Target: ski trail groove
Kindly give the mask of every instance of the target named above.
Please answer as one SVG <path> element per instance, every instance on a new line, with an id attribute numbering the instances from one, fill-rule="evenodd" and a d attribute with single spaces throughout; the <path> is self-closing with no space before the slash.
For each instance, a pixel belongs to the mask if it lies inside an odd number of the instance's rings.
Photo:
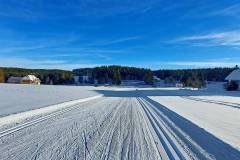
<path id="1" fill-rule="evenodd" d="M 46 115 L 30 121 L 24 123 L 13 127 L 6 130 L 0 132 L 0 138 L 1 138 L 8 135 L 18 131 L 27 127 L 32 126 L 41 122 L 48 120 L 57 116 L 65 113 L 77 108 L 79 104 L 76 104 L 74 105 L 64 109 L 62 109 L 53 113 Z"/>
<path id="2" fill-rule="evenodd" d="M 112 160 L 139 159 L 143 160 L 147 159 L 152 160 L 211 160 L 215 158 L 206 151 L 188 135 L 171 120 L 168 114 L 159 108 L 162 106 L 155 105 L 145 97 L 105 97 L 100 99 L 79 105 L 75 105 L 42 117 L 27 122 L 1 132 L 0 147 L 0 160 L 16 160 L 25 159 L 38 160 L 53 159 L 57 160 L 64 159 L 105 160 Z"/>
<path id="3" fill-rule="evenodd" d="M 108 132 L 112 125 L 114 125 L 116 122 L 117 117 L 117 113 L 119 112 L 121 104 L 119 104 L 112 116 L 112 117 L 106 128 L 101 135 L 99 139 L 97 144 L 93 146 L 92 151 L 91 153 L 90 151 L 89 157 L 88 155 L 86 159 L 90 159 L 95 158 L 91 156 L 95 156 L 94 155 L 96 156 L 97 153 L 95 153 L 99 151 L 99 146 L 100 148 L 103 144 L 102 145 L 102 141 L 105 137 L 106 134 L 107 136 L 109 132 Z"/>
<path id="4" fill-rule="evenodd" d="M 159 126 L 166 136 L 170 143 L 173 148 L 179 156 L 185 159 L 199 159 L 197 158 L 211 160 L 215 159 L 215 158 L 204 150 L 179 128 L 172 122 L 162 113 L 157 110 L 155 106 L 151 105 L 147 100 L 143 99 L 141 99 L 143 105 L 146 111 L 146 113 L 150 114 L 157 123 L 158 127 Z M 187 147 L 190 146 L 191 148 Z M 198 156 L 195 155 L 197 154 Z"/>

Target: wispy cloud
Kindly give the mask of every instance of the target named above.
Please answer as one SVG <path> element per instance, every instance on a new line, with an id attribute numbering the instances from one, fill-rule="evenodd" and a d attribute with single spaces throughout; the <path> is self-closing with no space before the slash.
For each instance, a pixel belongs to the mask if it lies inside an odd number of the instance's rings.
<path id="1" fill-rule="evenodd" d="M 201 68 L 205 68 L 224 67 L 235 67 L 236 65 L 240 65 L 240 57 L 229 58 L 225 57 L 227 58 L 214 59 L 202 60 L 197 61 L 191 60 L 178 60 L 174 61 L 168 60 L 164 61 L 158 60 L 153 60 L 137 61 L 133 61 L 126 63 L 126 65 L 138 67 L 141 67 L 150 68 L 154 70 L 157 70 L 162 68 L 167 69 L 182 69 Z"/>
<path id="2" fill-rule="evenodd" d="M 170 41 L 172 43 L 179 43 L 177 42 L 188 43 L 197 46 L 226 46 L 235 47 L 240 46 L 240 30 L 234 30 L 236 31 L 219 32 L 215 33 L 211 33 L 200 35 L 185 36 L 174 39 L 176 40 Z"/>
<path id="3" fill-rule="evenodd" d="M 131 36 L 127 37 L 122 37 L 115 39 L 102 40 L 91 43 L 85 44 L 88 46 L 104 46 L 116 44 L 127 42 L 132 41 L 138 40 L 142 38 L 141 36 Z"/>
<path id="4" fill-rule="evenodd" d="M 239 17 L 240 15 L 240 4 L 235 4 L 222 8 L 218 9 L 208 13 L 207 15 L 210 16 L 235 16 Z"/>
<path id="5" fill-rule="evenodd" d="M 108 65 L 123 65 L 144 67 L 138 64 L 140 63 L 135 64 L 137 63 L 134 62 L 128 62 L 124 63 L 118 62 L 114 63 L 110 62 L 102 62 L 94 63 L 90 61 L 86 60 L 85 60 L 70 62 L 66 60 L 54 60 L 44 59 L 40 60 L 29 58 L 22 58 L 10 57 L 6 57 L 0 56 L 1 62 L 0 67 L 16 67 L 23 68 L 42 69 L 59 69 L 70 70 L 80 68 L 86 68 L 99 66 Z"/>
<path id="6" fill-rule="evenodd" d="M 12 37 L 6 36 L 0 38 L 0 46 L 1 48 L 0 53 L 3 55 L 11 55 L 17 57 L 21 57 L 52 58 L 61 58 L 59 59 L 69 58 L 95 59 L 109 61 L 112 59 L 112 55 L 128 53 L 130 52 L 127 47 L 119 49 L 112 49 L 111 46 L 113 44 L 120 44 L 126 42 L 133 41 L 142 37 L 136 36 L 122 37 L 110 39 L 98 40 L 85 39 L 81 37 L 76 37 L 75 34 L 68 33 L 61 35 L 50 35 L 43 37 L 36 37 L 36 38 L 25 36 L 19 36 L 19 34 L 14 34 L 14 32 L 11 32 Z"/>
<path id="7" fill-rule="evenodd" d="M 178 68 L 198 68 L 215 67 L 234 67 L 236 65 L 240 65 L 240 62 L 232 61 L 172 61 L 170 62 L 164 62 L 165 65 L 172 66 L 176 66 Z"/>
<path id="8" fill-rule="evenodd" d="M 0 41 L 1 53 L 11 53 L 25 51 L 38 50 L 46 48 L 52 48 L 61 46 L 62 47 L 66 46 L 76 41 L 77 39 L 78 38 L 71 34 L 60 35 L 56 35 L 44 36 L 43 37 L 39 36 L 34 38 L 30 36 L 22 36 L 13 32 L 8 35 L 13 35 L 10 37 L 7 35 L 3 36 L 5 37 L 0 37 Z M 2 33 L 1 30 L 0 33 Z"/>
<path id="9" fill-rule="evenodd" d="M 232 17 L 236 18 L 240 17 L 240 5 L 239 3 L 235 3 L 230 1 L 226 3 L 219 3 L 216 1 L 217 2 L 206 3 L 206 1 L 199 1 L 193 3 L 190 9 L 186 10 L 185 14 L 182 15 L 182 19 L 189 18 L 209 18 L 218 16 L 223 17 Z"/>
<path id="10" fill-rule="evenodd" d="M 38 60 L 25 58 L 7 57 L 0 57 L 1 61 L 1 65 L 0 67 L 14 67 L 27 68 L 40 69 L 38 68 L 45 69 L 60 69 L 71 70 L 77 68 L 86 67 L 90 67 L 99 66 L 102 64 L 97 64 L 91 63 L 87 61 L 84 61 L 76 63 L 71 63 L 67 61 L 63 60 L 48 60 L 50 59 L 42 60 Z"/>

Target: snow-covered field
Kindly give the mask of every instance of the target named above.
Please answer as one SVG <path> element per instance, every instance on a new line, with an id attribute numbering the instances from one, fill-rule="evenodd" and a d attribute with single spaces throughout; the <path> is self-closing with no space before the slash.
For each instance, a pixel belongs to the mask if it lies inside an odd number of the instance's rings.
<path id="1" fill-rule="evenodd" d="M 26 111 L 43 107 L 55 104 L 78 99 L 94 96 L 98 95 L 98 93 L 94 91 L 94 87 L 83 86 L 79 87 L 73 86 L 63 86 L 33 85 L 28 85 L 4 84 L 0 84 L 0 117 L 15 113 Z"/>
<path id="2" fill-rule="evenodd" d="M 30 110 L 32 110 L 24 113 L 32 113 L 23 121 L 15 122 L 11 125 L 4 125 L 4 119 L 8 119 L 11 115 L 0 118 L 0 153 L 0 159 L 6 160 L 11 159 L 94 159 L 188 159 L 203 159 L 240 160 L 240 128 L 239 124 L 240 120 L 240 92 L 226 92 L 221 89 L 212 87 L 204 90 L 188 90 L 172 88 L 126 88 L 63 86 L 36 86 L 16 85 L 16 91 L 14 85 L 0 85 L 0 100 L 1 116 L 9 114 Z M 39 116 L 32 116 L 33 109 L 75 99 L 67 105 L 60 104 L 59 110 L 57 104 L 54 109 Z M 27 91 L 39 95 L 37 101 L 42 102 L 40 106 L 34 98 L 21 101 L 16 95 L 23 93 L 22 98 L 28 98 Z M 96 96 L 97 95 L 103 95 L 87 101 L 75 101 L 88 97 Z M 42 112 L 50 107 L 40 109 L 35 113 Z M 23 113 L 14 114 L 15 117 L 22 116 Z M 35 87 L 39 87 L 41 91 L 37 92 Z M 54 98 L 48 98 L 51 94 Z M 5 106 L 11 106 L 7 110 Z M 9 97 L 12 92 L 13 98 Z M 22 106 L 20 109 L 16 106 Z M 58 96 L 54 95 L 55 92 Z"/>
<path id="3" fill-rule="evenodd" d="M 226 102 L 227 100 L 230 101 L 233 99 L 228 100 L 228 98 L 224 97 L 220 100 L 216 101 L 215 99 L 221 99 L 221 97 L 216 97 L 216 96 L 204 98 L 202 97 L 189 97 L 167 96 L 151 97 L 154 101 L 160 102 L 159 103 L 183 117 L 184 117 L 210 133 L 216 136 L 220 139 L 233 146 L 240 150 L 240 103 Z M 239 101 L 240 98 L 235 98 Z M 224 102 L 224 98 L 227 99 Z"/>

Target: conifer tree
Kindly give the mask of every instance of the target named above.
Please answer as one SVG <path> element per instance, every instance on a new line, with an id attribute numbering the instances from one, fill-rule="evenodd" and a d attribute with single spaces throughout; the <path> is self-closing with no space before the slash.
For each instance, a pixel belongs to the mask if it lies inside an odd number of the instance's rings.
<path id="1" fill-rule="evenodd" d="M 118 70 L 114 70 L 113 80 L 113 84 L 118 85 L 122 84 L 121 83 L 121 76 L 119 70 L 117 69 Z"/>

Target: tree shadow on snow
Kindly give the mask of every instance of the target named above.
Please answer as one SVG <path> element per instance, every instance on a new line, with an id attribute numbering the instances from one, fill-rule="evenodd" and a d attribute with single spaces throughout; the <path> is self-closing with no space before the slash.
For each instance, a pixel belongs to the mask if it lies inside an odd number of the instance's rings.
<path id="1" fill-rule="evenodd" d="M 177 96 L 181 97 L 185 99 L 202 102 L 215 104 L 222 105 L 238 109 L 240 109 L 240 104 L 238 103 L 234 103 L 221 101 L 205 99 L 201 98 L 195 98 L 198 96 L 226 96 L 226 94 L 225 92 L 221 93 L 221 92 L 216 93 L 212 92 L 207 92 L 203 90 L 180 90 L 182 89 L 176 90 L 158 90 L 154 89 L 152 90 L 107 90 L 94 90 L 97 92 L 104 95 L 106 97 L 138 97 L 165 96 Z M 240 93 L 234 93 L 228 93 L 229 95 L 227 96 L 238 97 Z M 190 96 L 194 96 L 195 97 L 190 97 Z"/>
<path id="2" fill-rule="evenodd" d="M 183 96 L 181 98 L 192 100 L 202 102 L 216 104 L 220 105 L 227 106 L 238 109 L 240 109 L 240 104 L 236 103 L 226 102 L 225 101 L 213 100 L 206 99 L 193 97 Z"/>
<path id="3" fill-rule="evenodd" d="M 240 93 L 239 91 L 233 92 L 211 92 L 204 90 L 196 90 L 178 89 L 174 89 L 170 90 L 166 89 L 167 90 L 161 89 L 147 89 L 141 90 L 135 89 L 137 90 L 131 89 L 133 90 L 94 90 L 97 92 L 107 97 L 136 97 L 155 96 L 225 96 L 240 97 Z"/>
<path id="4" fill-rule="evenodd" d="M 208 132 L 202 128 L 201 128 L 185 118 L 170 110 L 166 107 L 155 101 L 147 97 L 150 96 L 212 96 L 221 95 L 221 93 L 215 94 L 217 93 L 212 93 L 200 91 L 182 90 L 135 90 L 125 91 L 101 90 L 97 90 L 95 91 L 101 94 L 102 94 L 106 97 L 136 97 L 143 98 L 156 107 L 152 107 L 156 110 L 163 113 L 165 115 L 188 135 L 199 145 L 210 154 L 214 156 L 217 160 L 240 160 L 240 151 L 239 151 L 230 145 L 224 142 L 218 138 Z M 194 147 L 189 144 L 187 144 L 189 148 L 192 148 L 194 152 Z M 234 104 L 236 105 L 240 105 L 240 104 Z M 201 158 L 201 155 L 197 155 L 200 156 Z M 196 154 L 198 154 L 197 151 Z M 185 137 L 180 137 L 183 138 Z"/>
<path id="5" fill-rule="evenodd" d="M 165 115 L 180 128 L 188 135 L 199 145 L 205 150 L 212 155 L 218 160 L 240 160 L 240 151 L 239 151 L 230 145 L 224 142 L 218 138 L 208 132 L 202 128 L 201 128 L 185 118 L 172 111 L 166 107 L 155 101 L 147 97 L 144 97 L 147 101 L 153 105 L 156 110 L 161 112 Z M 189 148 L 194 148 L 190 145 L 192 144 L 187 144 Z"/>

